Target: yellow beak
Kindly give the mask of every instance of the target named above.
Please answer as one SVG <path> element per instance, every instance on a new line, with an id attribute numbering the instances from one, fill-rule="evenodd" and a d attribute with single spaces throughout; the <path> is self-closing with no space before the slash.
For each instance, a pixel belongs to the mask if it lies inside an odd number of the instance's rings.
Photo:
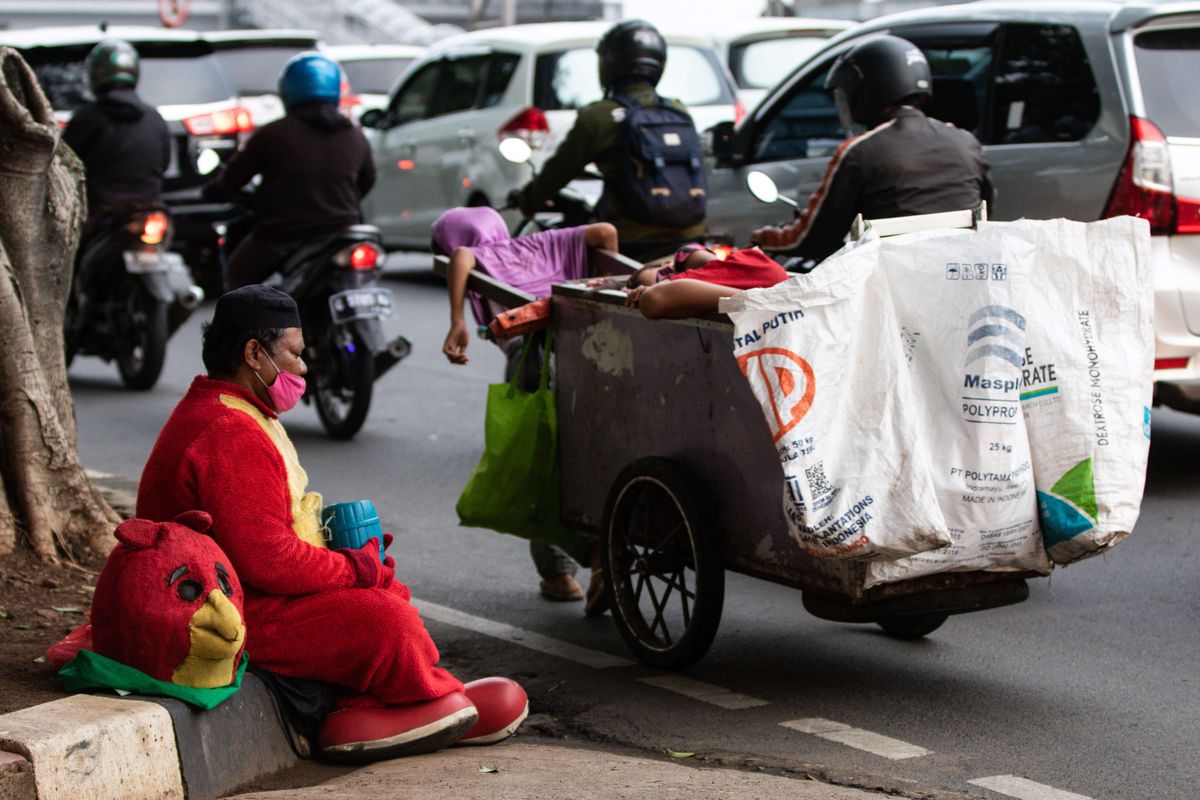
<path id="1" fill-rule="evenodd" d="M 200 688 L 213 688 L 226 686 L 231 683 L 235 666 L 234 659 L 242 648 L 245 638 L 245 626 L 239 611 L 220 590 L 214 589 L 208 596 L 204 605 L 197 610 L 189 622 L 190 648 L 187 656 L 174 671 L 171 679 L 175 683 Z"/>

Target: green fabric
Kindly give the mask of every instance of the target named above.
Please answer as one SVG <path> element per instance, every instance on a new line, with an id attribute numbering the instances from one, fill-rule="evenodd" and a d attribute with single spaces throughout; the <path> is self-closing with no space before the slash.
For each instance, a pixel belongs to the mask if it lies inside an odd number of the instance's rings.
<path id="1" fill-rule="evenodd" d="M 517 369 L 511 381 L 489 386 L 485 423 L 485 450 L 473 474 L 464 488 L 456 507 L 462 525 L 484 528 L 572 548 L 578 544 L 579 533 L 563 526 L 560 517 L 556 403 L 553 390 L 549 388 L 549 370 L 553 341 L 552 333 L 547 333 L 539 387 L 533 393 L 519 389 L 518 382 L 535 337 L 528 337 Z"/>
<path id="2" fill-rule="evenodd" d="M 122 694 L 129 693 L 174 697 L 201 708 L 211 710 L 234 694 L 240 687 L 248 661 L 244 652 L 232 685 L 208 689 L 191 687 L 158 680 L 141 671 L 86 649 L 80 649 L 74 659 L 58 670 L 68 692 L 78 692 L 96 689 L 113 689 Z"/>
<path id="3" fill-rule="evenodd" d="M 622 106 L 614 100 L 605 98 L 579 109 L 573 126 L 535 177 L 521 192 L 519 205 L 526 214 L 541 207 L 571 181 L 581 176 L 588 164 L 593 163 L 606 181 L 621 177 L 621 154 L 619 144 L 620 123 L 614 119 L 613 112 Z M 683 229 L 641 223 L 625 216 L 614 193 L 606 191 L 604 219 L 617 227 L 621 243 L 640 243 L 659 240 L 676 242 L 702 238 L 706 229 L 705 222 Z M 621 90 L 639 104 L 646 105 L 653 101 L 654 89 L 647 82 L 629 84 Z M 685 107 L 677 100 L 669 100 L 671 104 L 685 111 Z"/>

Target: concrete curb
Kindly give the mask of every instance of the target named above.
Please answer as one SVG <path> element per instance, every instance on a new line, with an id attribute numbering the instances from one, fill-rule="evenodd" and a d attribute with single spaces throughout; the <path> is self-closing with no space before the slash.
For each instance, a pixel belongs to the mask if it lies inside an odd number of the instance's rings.
<path id="1" fill-rule="evenodd" d="M 247 673 L 237 694 L 211 711 L 197 711 L 181 701 L 163 698 L 119 698 L 95 695 L 76 695 L 0 716 L 0 800 L 159 800 L 207 800 L 229 794 L 235 788 L 296 764 L 299 760 L 291 748 L 274 699 L 259 678 Z"/>

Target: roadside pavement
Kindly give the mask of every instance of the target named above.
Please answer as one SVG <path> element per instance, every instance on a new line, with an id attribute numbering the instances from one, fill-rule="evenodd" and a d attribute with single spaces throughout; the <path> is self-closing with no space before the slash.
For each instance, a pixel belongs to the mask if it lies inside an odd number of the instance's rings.
<path id="1" fill-rule="evenodd" d="M 677 798 L 774 798 L 778 800 L 885 800 L 896 796 L 830 785 L 801 777 L 789 777 L 724 768 L 686 766 L 683 761 L 656 759 L 518 739 L 487 748 L 452 748 L 432 754 L 380 762 L 315 786 L 233 795 L 236 800 L 356 800 L 403 796 L 463 800 L 594 800 L 601 798 L 636 798 L 640 800 L 673 800 Z"/>

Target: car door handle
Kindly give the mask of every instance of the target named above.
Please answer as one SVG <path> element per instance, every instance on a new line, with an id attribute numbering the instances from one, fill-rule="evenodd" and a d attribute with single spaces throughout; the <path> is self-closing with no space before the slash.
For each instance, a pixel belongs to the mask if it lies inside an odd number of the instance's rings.
<path id="1" fill-rule="evenodd" d="M 477 135 L 474 129 L 466 128 L 462 128 L 457 131 L 458 138 L 465 143 L 470 143 L 476 141 Z"/>
<path id="2" fill-rule="evenodd" d="M 397 149 L 397 155 L 402 158 L 406 158 L 410 159 L 414 157 L 416 149 L 416 146 L 414 142 L 403 142 Z"/>

